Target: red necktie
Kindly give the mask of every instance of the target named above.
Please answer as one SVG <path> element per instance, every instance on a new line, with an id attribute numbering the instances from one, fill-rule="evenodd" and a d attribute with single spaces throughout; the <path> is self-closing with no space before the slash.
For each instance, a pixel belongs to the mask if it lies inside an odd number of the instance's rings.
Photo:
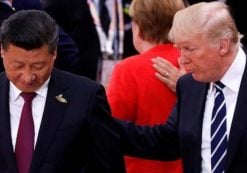
<path id="1" fill-rule="evenodd" d="M 20 93 L 23 98 L 25 102 L 22 110 L 21 117 L 19 125 L 16 143 L 15 154 L 17 165 L 19 172 L 20 173 L 28 173 L 29 171 L 32 159 L 32 155 L 34 150 L 34 124 L 32 114 L 32 101 L 33 99 L 36 95 L 36 93 Z"/>

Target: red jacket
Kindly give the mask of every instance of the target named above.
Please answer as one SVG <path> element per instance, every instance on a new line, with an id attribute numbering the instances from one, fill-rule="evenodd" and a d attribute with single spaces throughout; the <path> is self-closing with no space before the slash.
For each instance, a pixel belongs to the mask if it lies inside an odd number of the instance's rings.
<path id="1" fill-rule="evenodd" d="M 163 123 L 166 121 L 175 103 L 176 95 L 164 84 L 157 79 L 154 75 L 155 71 L 152 67 L 151 59 L 158 56 L 163 57 L 171 62 L 175 65 L 178 66 L 177 60 L 180 54 L 171 44 L 165 44 L 156 46 L 141 54 L 130 57 L 123 60 L 116 65 L 113 71 L 107 90 L 107 95 L 112 111 L 113 116 L 124 120 L 128 120 L 140 125 L 151 125 Z M 181 160 L 170 162 L 147 160 L 130 157 L 126 157 L 126 165 L 128 173 L 181 173 L 182 171 Z"/>

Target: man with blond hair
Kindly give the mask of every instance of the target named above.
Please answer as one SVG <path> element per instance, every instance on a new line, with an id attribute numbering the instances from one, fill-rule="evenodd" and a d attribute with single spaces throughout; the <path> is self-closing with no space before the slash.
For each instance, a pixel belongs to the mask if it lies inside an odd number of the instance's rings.
<path id="1" fill-rule="evenodd" d="M 178 80 L 176 91 L 177 95 L 177 102 L 167 122 L 163 125 L 159 125 L 152 127 L 138 127 L 130 123 L 119 123 L 122 131 L 122 137 L 127 154 L 141 157 L 164 160 L 173 160 L 178 158 L 182 158 L 183 162 L 184 173 L 233 173 L 246 172 L 247 168 L 246 161 L 247 163 L 247 119 L 246 115 L 247 97 L 246 93 L 247 79 L 246 54 L 241 46 L 240 41 L 241 37 L 231 16 L 228 7 L 224 2 L 204 2 L 195 4 L 179 11 L 175 15 L 172 27 L 169 33 L 169 38 L 179 50 L 181 54 L 181 61 L 188 73 Z"/>

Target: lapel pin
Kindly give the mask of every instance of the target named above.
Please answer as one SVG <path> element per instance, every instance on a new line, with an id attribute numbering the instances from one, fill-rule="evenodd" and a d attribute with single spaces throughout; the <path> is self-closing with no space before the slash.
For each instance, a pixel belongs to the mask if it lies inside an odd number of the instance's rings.
<path id="1" fill-rule="evenodd" d="M 63 103 L 68 103 L 68 102 L 63 96 L 63 94 L 60 94 L 54 97 L 60 102 Z"/>

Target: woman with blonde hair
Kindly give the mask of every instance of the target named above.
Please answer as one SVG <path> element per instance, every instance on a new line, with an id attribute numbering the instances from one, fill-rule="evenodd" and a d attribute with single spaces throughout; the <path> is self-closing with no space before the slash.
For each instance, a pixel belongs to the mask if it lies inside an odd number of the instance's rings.
<path id="1" fill-rule="evenodd" d="M 175 104 L 176 96 L 174 92 L 156 78 L 154 74 L 155 72 L 152 66 L 152 59 L 159 56 L 167 60 L 172 64 L 178 67 L 178 58 L 180 55 L 178 51 L 167 38 L 168 33 L 172 25 L 173 17 L 177 11 L 184 8 L 184 4 L 182 0 L 133 0 L 130 6 L 130 15 L 133 21 L 132 29 L 133 33 L 133 42 L 136 49 L 140 54 L 129 57 L 123 60 L 116 65 L 114 69 L 109 83 L 107 87 L 107 96 L 114 116 L 123 120 L 128 120 L 140 125 L 152 125 L 164 123 L 170 113 L 172 108 Z M 126 157 L 126 165 L 128 173 L 181 173 L 182 171 L 180 161 L 167 162 L 146 160 L 130 157 Z M 172 77 L 167 74 L 165 74 L 167 78 Z"/>

